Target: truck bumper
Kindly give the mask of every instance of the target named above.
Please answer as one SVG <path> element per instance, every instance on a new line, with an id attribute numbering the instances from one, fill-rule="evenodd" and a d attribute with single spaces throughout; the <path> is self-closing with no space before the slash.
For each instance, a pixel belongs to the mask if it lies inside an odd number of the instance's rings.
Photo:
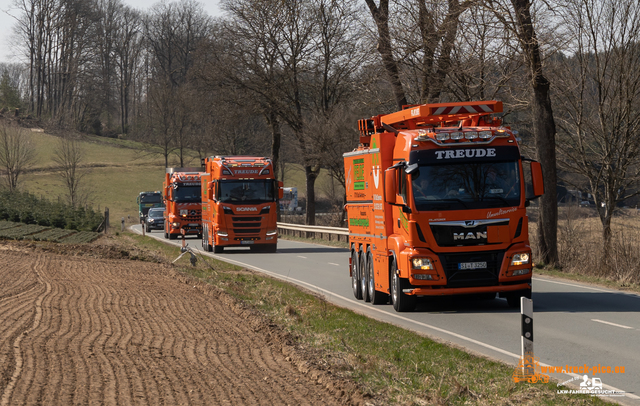
<path id="1" fill-rule="evenodd" d="M 497 293 L 511 292 L 531 289 L 531 283 L 528 282 L 519 284 L 477 287 L 453 288 L 429 288 L 421 287 L 406 289 L 402 292 L 409 295 L 424 296 L 434 296 L 457 295 L 467 294 L 490 293 L 494 292 Z"/>

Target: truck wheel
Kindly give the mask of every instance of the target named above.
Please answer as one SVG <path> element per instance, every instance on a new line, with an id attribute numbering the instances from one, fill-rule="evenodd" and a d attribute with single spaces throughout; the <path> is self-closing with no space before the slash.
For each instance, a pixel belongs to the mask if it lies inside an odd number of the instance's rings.
<path id="1" fill-rule="evenodd" d="M 207 247 L 207 251 L 210 252 L 214 251 L 213 250 L 213 248 L 212 244 L 209 243 L 209 238 L 210 234 L 208 229 L 207 227 L 207 231 L 205 235 L 205 239 Z M 213 238 L 212 236 L 212 240 L 213 242 Z"/>
<path id="2" fill-rule="evenodd" d="M 204 227 L 203 228 L 203 232 L 201 235 L 201 244 L 204 251 L 207 252 L 209 251 L 208 246 L 208 237 L 207 230 L 206 226 Z"/>
<path id="3" fill-rule="evenodd" d="M 519 291 L 507 294 L 506 297 L 508 305 L 511 308 L 519 308 L 521 304 L 520 302 L 521 302 L 520 298 L 523 296 L 529 299 L 531 299 L 531 289 L 526 289 L 528 290 Z"/>
<path id="4" fill-rule="evenodd" d="M 165 225 L 164 232 L 164 238 L 167 239 L 169 238 L 169 235 L 166 227 Z"/>
<path id="5" fill-rule="evenodd" d="M 408 312 L 415 309 L 416 301 L 415 297 L 404 293 L 402 289 L 408 289 L 410 285 L 407 279 L 399 277 L 397 273 L 397 266 L 395 256 L 391 261 L 390 273 L 391 283 L 391 295 L 394 309 L 398 312 Z"/>
<path id="6" fill-rule="evenodd" d="M 368 262 L 365 254 L 361 248 L 359 252 L 359 258 L 360 282 L 363 299 L 365 302 L 369 302 L 370 298 L 368 292 L 368 283 L 367 262 Z"/>
<path id="7" fill-rule="evenodd" d="M 367 266 L 366 268 L 368 276 L 368 294 L 371 303 L 375 305 L 380 304 L 386 303 L 388 300 L 388 295 L 379 291 L 376 291 L 375 286 L 375 274 L 372 255 L 370 250 L 368 250 L 367 257 Z"/>
<path id="8" fill-rule="evenodd" d="M 213 252 L 216 253 L 222 253 L 224 249 L 224 247 L 215 245 L 213 245 Z"/>
<path id="9" fill-rule="evenodd" d="M 354 295 L 357 300 L 362 300 L 362 293 L 359 275 L 358 265 L 359 261 L 357 253 L 354 246 L 352 250 L 351 259 L 351 270 L 352 288 Z"/>

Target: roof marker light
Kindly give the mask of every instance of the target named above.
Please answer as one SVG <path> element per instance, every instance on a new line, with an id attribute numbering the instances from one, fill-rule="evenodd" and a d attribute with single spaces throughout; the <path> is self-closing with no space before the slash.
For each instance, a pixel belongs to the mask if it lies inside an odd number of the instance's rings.
<path id="1" fill-rule="evenodd" d="M 492 132 L 490 131 L 480 131 L 478 134 L 480 139 L 488 139 L 492 137 Z"/>
<path id="2" fill-rule="evenodd" d="M 450 134 L 446 132 L 439 132 L 441 133 L 436 133 L 436 140 L 439 141 L 445 141 L 449 139 L 450 138 Z"/>
<path id="3" fill-rule="evenodd" d="M 450 138 L 453 140 L 459 140 L 464 138 L 464 133 L 462 132 L 453 132 L 450 134 Z"/>
<path id="4" fill-rule="evenodd" d="M 478 132 L 476 131 L 470 131 L 465 133 L 465 138 L 469 140 L 475 139 L 478 138 Z"/>
<path id="5" fill-rule="evenodd" d="M 426 141 L 430 139 L 427 130 L 421 129 L 419 130 L 418 131 L 418 135 L 415 139 L 415 141 Z"/>

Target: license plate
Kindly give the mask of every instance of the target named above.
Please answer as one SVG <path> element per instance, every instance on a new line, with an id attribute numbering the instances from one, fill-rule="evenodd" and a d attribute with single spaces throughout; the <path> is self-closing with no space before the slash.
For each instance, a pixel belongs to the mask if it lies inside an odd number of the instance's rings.
<path id="1" fill-rule="evenodd" d="M 487 268 L 487 263 L 486 261 L 484 262 L 475 262 L 459 263 L 458 265 L 458 269 L 461 270 L 485 269 Z"/>
<path id="2" fill-rule="evenodd" d="M 241 244 L 245 245 L 249 245 L 254 243 L 254 241 L 250 240 L 243 240 L 245 241 L 241 241 Z"/>

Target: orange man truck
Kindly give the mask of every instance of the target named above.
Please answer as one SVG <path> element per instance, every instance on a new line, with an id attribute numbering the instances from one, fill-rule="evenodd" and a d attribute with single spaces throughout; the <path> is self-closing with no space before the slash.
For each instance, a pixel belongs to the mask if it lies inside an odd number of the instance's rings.
<path id="1" fill-rule="evenodd" d="M 502 112 L 502 102 L 482 101 L 407 106 L 400 111 L 359 121 L 360 143 L 354 151 L 344 154 L 350 246 L 350 271 L 354 297 L 377 304 L 391 302 L 398 312 L 414 310 L 417 297 L 468 294 L 505 297 L 510 306 L 518 306 L 520 296 L 530 297 L 532 272 L 531 251 L 529 244 L 526 208 L 531 200 L 544 194 L 540 163 L 522 157 L 514 133 L 490 114 Z"/>
<path id="2" fill-rule="evenodd" d="M 200 239 L 202 232 L 201 184 L 201 168 L 167 168 L 163 185 L 165 208 L 164 217 L 165 231 L 164 238 L 174 239 L 182 235 L 197 235 Z"/>
<path id="3" fill-rule="evenodd" d="M 273 166 L 271 160 L 265 157 L 233 156 L 216 156 L 203 159 L 204 171 L 202 178 L 203 247 L 206 251 L 220 253 L 227 247 L 249 246 L 252 251 L 277 252 L 277 199 L 282 197 L 282 183 L 275 180 Z"/>

